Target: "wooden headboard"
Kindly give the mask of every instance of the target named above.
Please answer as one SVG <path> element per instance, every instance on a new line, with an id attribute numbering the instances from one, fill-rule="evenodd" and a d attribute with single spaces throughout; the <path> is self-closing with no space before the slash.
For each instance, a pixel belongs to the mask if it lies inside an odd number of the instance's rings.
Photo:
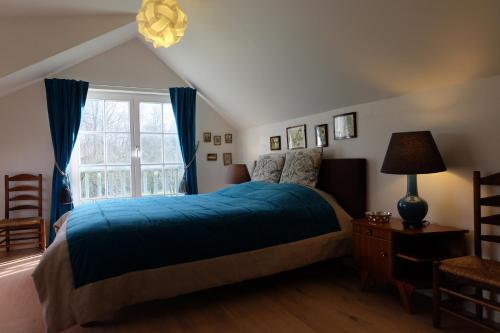
<path id="1" fill-rule="evenodd" d="M 366 210 L 367 202 L 367 182 L 366 159 L 323 159 L 321 167 L 317 187 L 318 188 L 334 196 L 340 205 L 354 218 L 363 217 Z"/>

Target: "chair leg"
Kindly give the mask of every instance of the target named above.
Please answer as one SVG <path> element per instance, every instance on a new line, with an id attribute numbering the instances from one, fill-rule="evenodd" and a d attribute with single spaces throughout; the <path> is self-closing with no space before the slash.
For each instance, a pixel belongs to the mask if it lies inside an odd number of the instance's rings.
<path id="1" fill-rule="evenodd" d="M 7 228 L 5 236 L 6 240 L 6 252 L 9 252 L 10 250 L 10 230 L 8 229 Z"/>
<path id="2" fill-rule="evenodd" d="M 433 265 L 433 325 L 435 329 L 440 329 L 441 323 L 441 292 L 439 288 L 440 286 L 440 274 L 439 270 L 440 262 L 434 262 Z"/>
<path id="3" fill-rule="evenodd" d="M 482 321 L 483 319 L 483 306 L 476 304 L 475 315 L 476 313 L 476 318 L 478 321 Z M 475 287 L 475 293 L 476 297 L 482 299 L 483 297 L 483 291 L 481 288 L 477 287 Z"/>
<path id="4" fill-rule="evenodd" d="M 46 244 L 45 243 L 45 226 L 43 222 L 42 221 L 39 225 L 39 246 L 41 251 L 44 251 L 45 249 Z"/>

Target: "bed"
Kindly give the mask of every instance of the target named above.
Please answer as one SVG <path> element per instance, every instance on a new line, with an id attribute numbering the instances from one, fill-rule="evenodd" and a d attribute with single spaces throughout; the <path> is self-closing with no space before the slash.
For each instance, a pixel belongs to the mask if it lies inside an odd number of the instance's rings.
<path id="1" fill-rule="evenodd" d="M 62 217 L 58 223 L 59 228 L 55 241 L 46 251 L 33 274 L 34 281 L 43 309 L 47 332 L 59 332 L 76 324 L 84 324 L 97 321 L 125 306 L 152 300 L 168 298 L 200 290 L 270 275 L 297 268 L 328 259 L 349 254 L 351 247 L 351 235 L 350 218 L 362 216 L 366 207 L 366 161 L 362 159 L 324 159 L 322 164 L 316 189 L 290 184 L 269 184 L 254 182 L 237 185 L 206 195 L 165 198 L 146 198 L 110 201 L 78 208 Z"/>

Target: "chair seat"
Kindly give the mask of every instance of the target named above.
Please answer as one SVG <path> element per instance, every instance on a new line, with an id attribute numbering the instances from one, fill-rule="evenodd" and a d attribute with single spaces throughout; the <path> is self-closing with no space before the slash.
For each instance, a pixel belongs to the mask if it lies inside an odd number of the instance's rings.
<path id="1" fill-rule="evenodd" d="M 0 228 L 11 228 L 22 227 L 39 226 L 40 224 L 43 220 L 43 218 L 39 217 L 34 217 L 30 218 L 24 218 L 8 219 L 0 220 Z"/>
<path id="2" fill-rule="evenodd" d="M 494 261 L 495 260 L 484 259 L 474 256 L 466 256 L 443 260 L 439 267 L 440 271 L 473 281 L 500 288 L 500 262 Z"/>

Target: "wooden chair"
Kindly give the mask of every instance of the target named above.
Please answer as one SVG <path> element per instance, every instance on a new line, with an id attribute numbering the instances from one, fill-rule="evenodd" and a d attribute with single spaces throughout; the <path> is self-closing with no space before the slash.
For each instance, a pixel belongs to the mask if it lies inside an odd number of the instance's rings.
<path id="1" fill-rule="evenodd" d="M 488 298 L 484 297 L 483 290 L 489 291 L 495 294 L 500 293 L 500 262 L 482 258 L 482 241 L 500 243 L 500 236 L 482 233 L 482 224 L 500 226 L 500 214 L 482 216 L 481 206 L 500 207 L 500 195 L 481 198 L 481 185 L 500 186 L 500 173 L 493 174 L 482 178 L 479 172 L 475 171 L 473 175 L 474 209 L 474 256 L 459 257 L 434 263 L 433 280 L 433 322 L 435 328 L 440 328 L 441 320 L 441 312 L 445 312 L 475 323 L 487 329 L 499 332 L 498 326 L 487 322 L 483 318 L 483 309 L 486 308 L 500 312 L 500 303 L 493 297 Z M 475 315 L 471 315 L 460 306 L 463 301 L 472 302 L 475 306 Z M 442 301 L 442 292 L 448 295 L 448 301 Z"/>
<path id="2" fill-rule="evenodd" d="M 5 219 L 0 221 L 0 248 L 6 248 L 7 253 L 13 247 L 30 245 L 31 244 L 36 245 L 41 250 L 45 250 L 45 230 L 44 221 L 42 217 L 42 175 L 21 174 L 10 177 L 5 175 Z M 33 217 L 11 218 L 11 212 L 19 212 L 22 211 L 36 211 L 37 215 Z M 17 205 L 12 205 L 18 202 L 23 202 Z M 15 186 L 10 186 L 12 182 Z M 30 202 L 35 204 L 25 204 Z"/>

